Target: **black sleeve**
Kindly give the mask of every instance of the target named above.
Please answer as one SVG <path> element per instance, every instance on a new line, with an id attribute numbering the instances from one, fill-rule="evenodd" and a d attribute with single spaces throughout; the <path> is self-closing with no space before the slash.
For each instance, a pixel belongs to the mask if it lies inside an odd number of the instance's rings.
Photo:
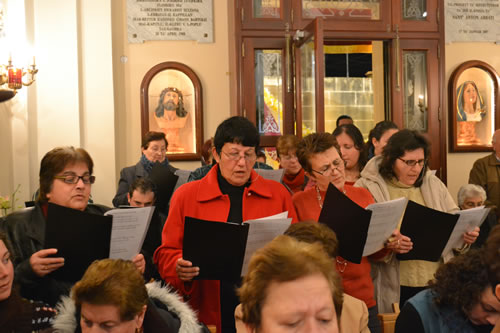
<path id="1" fill-rule="evenodd" d="M 425 331 L 419 314 L 412 304 L 407 302 L 400 313 L 396 321 L 395 328 L 395 333 L 425 333 Z"/>

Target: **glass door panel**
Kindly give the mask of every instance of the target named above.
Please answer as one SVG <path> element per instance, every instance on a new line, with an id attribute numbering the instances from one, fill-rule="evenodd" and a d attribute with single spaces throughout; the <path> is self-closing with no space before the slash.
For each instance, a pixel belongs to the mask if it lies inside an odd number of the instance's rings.
<path id="1" fill-rule="evenodd" d="M 256 125 L 261 135 L 283 135 L 283 77 L 282 62 L 283 64 L 282 50 L 255 49 L 254 51 L 256 106 Z"/>
<path id="2" fill-rule="evenodd" d="M 253 18 L 280 18 L 281 0 L 253 0 Z"/>
<path id="3" fill-rule="evenodd" d="M 238 8 L 241 12 L 237 13 L 241 18 L 242 29 L 273 30 L 284 30 L 290 19 L 291 5 L 290 0 L 239 0 L 239 4 Z"/>
<path id="4" fill-rule="evenodd" d="M 324 132 L 324 63 L 322 18 L 317 18 L 295 36 L 295 62 L 296 84 L 296 105 L 297 109 L 296 120 L 296 134 L 300 137 L 315 132 Z"/>
<path id="5" fill-rule="evenodd" d="M 310 41 L 304 44 L 299 48 L 300 52 L 301 66 L 300 79 L 301 92 L 300 97 L 302 109 L 302 136 L 316 132 L 316 98 L 315 94 L 316 90 L 315 83 L 315 79 L 316 75 L 315 70 L 315 62 L 316 62 L 314 50 L 314 37 L 311 37 Z"/>
<path id="6" fill-rule="evenodd" d="M 403 85 L 405 88 L 403 92 L 403 111 L 404 127 L 413 130 L 424 132 L 428 132 L 428 125 L 427 94 L 427 52 L 423 51 L 403 51 L 402 57 L 403 59 Z"/>
<path id="7" fill-rule="evenodd" d="M 304 19 L 313 19 L 317 17 L 321 17 L 325 19 L 350 20 L 354 19 L 371 20 L 380 20 L 380 0 L 341 1 L 321 0 L 302 0 L 302 15 Z"/>
<path id="8" fill-rule="evenodd" d="M 430 31 L 437 32 L 439 27 L 438 17 L 439 18 L 438 11 L 443 10 L 438 7 L 438 0 L 394 0 L 393 15 L 393 26 L 397 26 L 400 31 Z"/>

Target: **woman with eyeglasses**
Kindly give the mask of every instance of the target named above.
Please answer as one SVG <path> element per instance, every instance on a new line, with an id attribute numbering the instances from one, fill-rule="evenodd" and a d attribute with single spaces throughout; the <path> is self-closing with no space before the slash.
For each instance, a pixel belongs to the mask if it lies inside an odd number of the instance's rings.
<path id="1" fill-rule="evenodd" d="M 374 202 L 372 197 L 367 190 L 345 184 L 345 164 L 340 155 L 340 147 L 332 134 L 326 133 L 314 133 L 303 138 L 298 145 L 296 154 L 307 176 L 317 183 L 312 187 L 295 194 L 292 199 L 300 221 L 318 221 L 327 189 L 330 183 L 363 208 Z M 370 274 L 370 263 L 368 257 L 363 257 L 360 264 L 350 262 L 337 255 L 335 262 L 336 269 L 342 277 L 344 292 L 365 302 L 369 312 L 369 327 L 371 332 L 380 332 L 381 330 L 374 294 L 374 289 Z M 369 258 L 378 261 L 391 251 L 383 249 Z"/>
<path id="2" fill-rule="evenodd" d="M 44 302 L 52 306 L 56 304 L 61 296 L 69 293 L 71 283 L 53 278 L 50 274 L 64 265 L 65 259 L 57 255 L 57 248 L 44 248 L 46 223 L 49 203 L 93 214 L 103 215 L 108 209 L 104 206 L 88 203 L 92 185 L 95 181 L 92 159 L 85 149 L 70 147 L 57 147 L 46 153 L 41 162 L 39 176 L 40 187 L 39 196 L 34 207 L 14 212 L 6 217 L 5 227 L 14 248 L 14 262 L 16 279 L 19 283 L 21 295 L 25 298 Z M 145 266 L 143 254 L 138 254 L 133 259 L 134 264 L 143 274 Z"/>
<path id="3" fill-rule="evenodd" d="M 200 267 L 193 266 L 192 262 L 184 259 L 183 254 L 184 220 L 187 216 L 199 219 L 223 223 L 229 222 L 240 224 L 247 220 L 267 217 L 286 212 L 293 222 L 297 222 L 296 214 L 288 191 L 280 183 L 265 179 L 253 170 L 260 138 L 257 128 L 246 118 L 236 116 L 224 120 L 217 128 L 214 138 L 214 145 L 212 152 L 217 164 L 201 179 L 184 184 L 173 194 L 168 217 L 162 235 L 162 244 L 155 252 L 154 261 L 162 278 L 176 289 L 189 303 L 198 314 L 199 320 L 208 326 L 215 325 L 218 332 L 235 332 L 234 311 L 239 302 L 235 291 L 241 280 L 230 275 L 220 280 L 195 279 L 200 273 Z"/>
<path id="4" fill-rule="evenodd" d="M 368 162 L 361 174 L 361 179 L 357 181 L 355 185 L 369 190 L 377 203 L 405 197 L 417 203 L 436 210 L 453 213 L 459 210 L 445 185 L 427 167 L 427 162 L 430 155 L 430 147 L 426 139 L 418 132 L 405 129 L 392 135 L 384 149 L 381 156 L 376 156 Z M 375 289 L 380 312 L 389 312 L 392 304 L 398 301 L 402 306 L 406 300 L 425 288 L 435 273 L 439 263 L 419 260 L 398 261 L 394 257 L 382 263 L 373 264 Z M 407 237 L 402 237 L 398 242 L 392 241 L 389 246 L 398 249 L 412 250 L 412 241 Z M 471 245 L 478 236 L 479 227 L 474 230 L 464 234 L 464 242 Z"/>
<path id="5" fill-rule="evenodd" d="M 120 173 L 120 177 L 117 192 L 112 202 L 115 207 L 119 207 L 121 205 L 129 205 L 127 195 L 131 186 L 137 178 L 150 177 L 154 165 L 159 164 L 167 168 L 173 173 L 177 170 L 175 167 L 171 166 L 167 158 L 168 143 L 165 134 L 162 132 L 158 132 L 150 131 L 143 136 L 141 147 L 141 156 L 140 160 L 136 165 L 123 168 Z M 156 207 L 158 207 L 159 211 L 166 216 L 168 213 L 168 198 L 163 198 L 157 194 Z"/>

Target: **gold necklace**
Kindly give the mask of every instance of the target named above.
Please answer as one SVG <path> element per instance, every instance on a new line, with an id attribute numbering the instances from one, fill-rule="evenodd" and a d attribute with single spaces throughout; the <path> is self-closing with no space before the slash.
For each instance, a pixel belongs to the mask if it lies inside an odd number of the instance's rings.
<path id="1" fill-rule="evenodd" d="M 323 207 L 323 205 L 320 192 L 319 188 L 316 184 L 315 189 L 316 187 L 317 197 L 318 203 L 320 207 L 321 210 Z"/>
<path id="2" fill-rule="evenodd" d="M 344 273 L 344 272 L 346 268 L 348 263 L 347 260 L 339 259 L 342 257 L 337 256 L 336 259 L 337 266 L 338 270 L 340 273 Z"/>

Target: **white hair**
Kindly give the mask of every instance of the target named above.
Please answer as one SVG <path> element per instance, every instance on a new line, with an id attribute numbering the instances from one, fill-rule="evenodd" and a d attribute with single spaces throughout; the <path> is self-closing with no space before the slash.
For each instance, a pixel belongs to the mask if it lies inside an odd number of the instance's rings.
<path id="1" fill-rule="evenodd" d="M 457 194 L 458 204 L 461 207 L 467 197 L 468 198 L 480 196 L 483 202 L 484 201 L 486 200 L 486 192 L 481 186 L 473 184 L 467 184 L 462 186 L 461 186 Z"/>

